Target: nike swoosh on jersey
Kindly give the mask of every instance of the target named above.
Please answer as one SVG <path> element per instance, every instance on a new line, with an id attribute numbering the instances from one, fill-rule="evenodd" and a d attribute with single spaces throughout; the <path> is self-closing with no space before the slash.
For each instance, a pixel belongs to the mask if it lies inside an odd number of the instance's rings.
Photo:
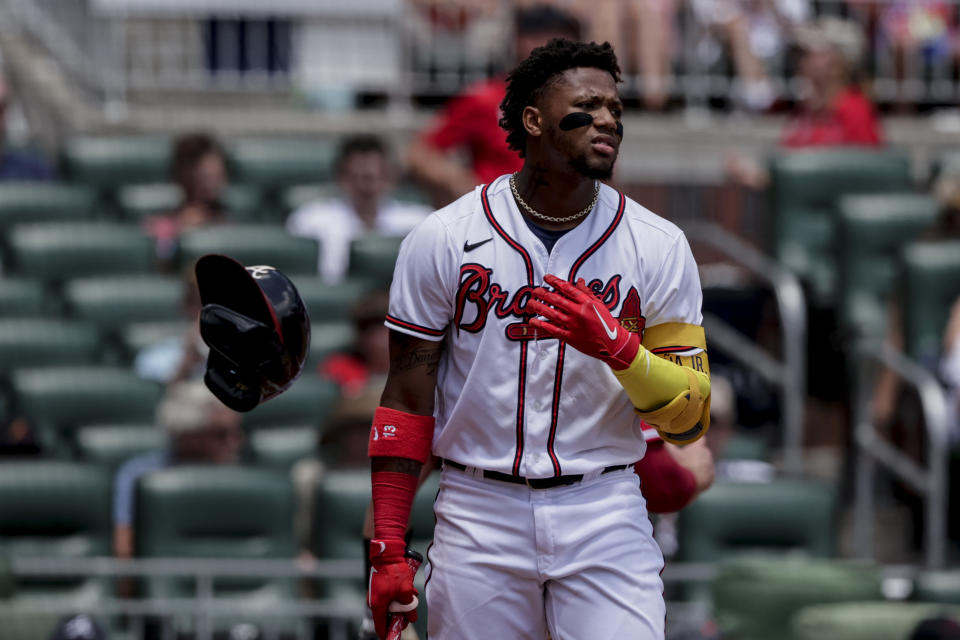
<path id="1" fill-rule="evenodd" d="M 487 243 L 493 240 L 492 237 L 485 240 L 472 244 L 466 241 L 464 245 L 464 252 L 470 252 Z"/>
<path id="2" fill-rule="evenodd" d="M 593 309 L 598 317 L 607 335 L 610 340 L 616 340 L 618 332 L 617 328 L 610 329 L 607 325 L 603 317 L 599 312 L 596 306 L 591 305 Z"/>

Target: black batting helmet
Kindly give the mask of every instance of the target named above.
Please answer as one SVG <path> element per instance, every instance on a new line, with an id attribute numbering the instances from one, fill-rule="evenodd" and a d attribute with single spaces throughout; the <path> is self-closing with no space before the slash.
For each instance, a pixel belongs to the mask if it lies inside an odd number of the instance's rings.
<path id="1" fill-rule="evenodd" d="M 204 380 L 208 388 L 227 406 L 237 411 L 248 411 L 288 388 L 302 372 L 310 343 L 310 323 L 306 308 L 293 283 L 281 272 L 270 266 L 245 266 L 228 256 L 211 254 L 200 257 L 195 267 L 202 308 L 200 316 L 200 336 L 210 348 Z"/>

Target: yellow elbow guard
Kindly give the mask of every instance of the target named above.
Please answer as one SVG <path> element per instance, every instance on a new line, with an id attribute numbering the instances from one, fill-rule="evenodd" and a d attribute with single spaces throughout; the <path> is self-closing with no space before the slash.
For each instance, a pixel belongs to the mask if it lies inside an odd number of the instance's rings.
<path id="1" fill-rule="evenodd" d="M 702 326 L 681 323 L 667 323 L 646 328 L 642 343 L 643 347 L 633 364 L 626 370 L 614 372 L 626 391 L 641 418 L 656 428 L 664 440 L 681 445 L 692 443 L 701 437 L 709 428 L 710 380 L 705 338 Z"/>
<path id="2" fill-rule="evenodd" d="M 678 394 L 672 401 L 657 409 L 650 411 L 641 411 L 637 408 L 637 414 L 646 422 L 656 428 L 659 434 L 665 441 L 679 445 L 685 445 L 694 442 L 704 435 L 709 427 L 709 413 L 710 395 L 703 396 L 697 374 L 689 368 L 682 368 L 688 379 L 688 389 Z"/>

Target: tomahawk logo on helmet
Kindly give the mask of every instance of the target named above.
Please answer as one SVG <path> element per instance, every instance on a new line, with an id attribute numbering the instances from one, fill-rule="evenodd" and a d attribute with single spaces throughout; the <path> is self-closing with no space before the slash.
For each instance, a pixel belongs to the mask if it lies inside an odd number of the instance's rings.
<path id="1" fill-rule="evenodd" d="M 246 267 L 229 256 L 210 254 L 199 259 L 195 267 L 202 306 L 200 317 L 200 336 L 210 348 L 204 380 L 208 388 L 227 406 L 237 411 L 248 411 L 287 389 L 302 372 L 310 343 L 310 323 L 306 308 L 297 290 L 289 278 L 273 267 L 262 265 Z"/>

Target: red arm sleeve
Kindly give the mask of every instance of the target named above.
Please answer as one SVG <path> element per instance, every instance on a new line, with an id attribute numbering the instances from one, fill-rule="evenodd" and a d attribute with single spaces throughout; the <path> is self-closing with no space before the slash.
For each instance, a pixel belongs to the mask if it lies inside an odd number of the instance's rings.
<path id="1" fill-rule="evenodd" d="M 643 459 L 636 463 L 635 470 L 641 480 L 641 491 L 647 502 L 648 511 L 655 513 L 669 513 L 678 511 L 688 504 L 696 494 L 697 488 L 696 479 L 692 472 L 680 465 L 666 449 L 663 441 L 652 441 L 647 443 L 647 450 Z"/>

